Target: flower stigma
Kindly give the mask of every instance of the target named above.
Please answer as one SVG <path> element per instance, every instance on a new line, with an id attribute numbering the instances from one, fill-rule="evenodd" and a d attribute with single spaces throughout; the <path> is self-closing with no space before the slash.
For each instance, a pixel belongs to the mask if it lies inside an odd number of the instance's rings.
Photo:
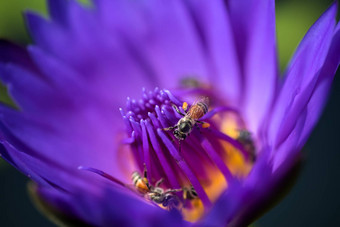
<path id="1" fill-rule="evenodd" d="M 176 94 L 166 90 L 156 88 L 152 91 L 143 90 L 141 99 L 137 100 L 127 97 L 126 108 L 119 108 L 125 127 L 125 138 L 121 140 L 122 145 L 120 151 L 125 154 L 130 153 L 126 157 L 130 157 L 134 170 L 125 170 L 127 180 L 123 183 L 111 176 L 101 171 L 92 168 L 80 167 L 82 169 L 94 172 L 114 182 L 124 186 L 129 184 L 134 186 L 133 191 L 147 200 L 167 210 L 178 209 L 182 214 L 185 220 L 193 222 L 198 220 L 213 204 L 227 187 L 229 182 L 235 178 L 241 179 L 246 177 L 251 169 L 256 157 L 255 143 L 251 133 L 247 130 L 240 114 L 234 109 L 215 99 L 213 95 L 194 96 L 183 95 L 184 100 L 180 100 Z M 181 127 L 178 123 L 182 118 L 191 117 L 192 108 L 198 107 L 199 101 L 191 102 L 199 99 L 198 97 L 211 100 L 212 106 L 206 105 L 208 111 L 191 123 L 191 129 L 184 139 L 178 139 L 175 128 Z"/>

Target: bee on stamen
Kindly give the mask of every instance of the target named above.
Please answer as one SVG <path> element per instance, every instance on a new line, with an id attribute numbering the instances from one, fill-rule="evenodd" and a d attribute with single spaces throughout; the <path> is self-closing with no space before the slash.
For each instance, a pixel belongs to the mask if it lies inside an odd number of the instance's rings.
<path id="1" fill-rule="evenodd" d="M 191 132 L 194 126 L 197 126 L 197 123 L 202 124 L 202 128 L 206 128 L 210 126 L 210 124 L 199 120 L 197 120 L 201 118 L 208 112 L 209 100 L 207 97 L 201 97 L 191 105 L 190 109 L 187 112 L 188 103 L 184 102 L 182 107 L 185 112 L 185 114 L 180 111 L 176 105 L 172 105 L 178 114 L 179 113 L 182 117 L 175 126 L 168 127 L 163 129 L 168 131 L 170 130 L 174 130 L 173 133 L 175 137 L 179 140 L 184 140 Z"/>
<path id="2" fill-rule="evenodd" d="M 250 132 L 244 129 L 240 129 L 242 130 L 239 130 L 239 134 L 236 140 L 242 144 L 245 150 L 249 155 L 250 157 L 250 159 L 253 163 L 256 159 L 256 150 L 252 136 Z"/>
<path id="3" fill-rule="evenodd" d="M 170 189 L 164 190 L 163 188 L 159 187 L 161 183 L 165 180 L 163 178 L 157 181 L 154 187 L 151 183 L 150 185 L 147 179 L 147 173 L 146 166 L 144 166 L 143 178 L 137 171 L 136 171 L 132 173 L 132 180 L 134 185 L 138 192 L 145 196 L 152 201 L 156 203 L 161 205 L 169 210 L 176 208 L 176 209 L 180 209 L 181 203 L 177 195 L 174 194 L 174 193 L 182 191 L 182 189 Z"/>

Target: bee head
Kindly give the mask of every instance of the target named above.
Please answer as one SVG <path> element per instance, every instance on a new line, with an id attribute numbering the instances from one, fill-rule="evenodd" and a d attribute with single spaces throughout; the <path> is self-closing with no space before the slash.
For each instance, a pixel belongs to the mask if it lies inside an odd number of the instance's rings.
<path id="1" fill-rule="evenodd" d="M 186 134 L 182 133 L 179 129 L 175 129 L 173 133 L 175 137 L 179 140 L 184 140 L 186 138 Z"/>
<path id="2" fill-rule="evenodd" d="M 149 194 L 151 200 L 159 204 L 163 202 L 165 197 L 164 190 L 160 188 L 156 187 L 157 188 L 153 188 L 155 189 L 150 193 Z"/>
<path id="3" fill-rule="evenodd" d="M 191 122 L 189 121 L 184 121 L 180 122 L 178 126 L 178 130 L 182 133 L 186 133 L 185 134 L 189 133 L 192 127 L 191 126 Z"/>

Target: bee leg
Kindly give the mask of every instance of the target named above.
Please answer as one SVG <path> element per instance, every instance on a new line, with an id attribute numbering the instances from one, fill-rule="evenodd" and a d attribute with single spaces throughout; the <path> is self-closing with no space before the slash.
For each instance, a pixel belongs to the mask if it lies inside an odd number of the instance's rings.
<path id="1" fill-rule="evenodd" d="M 201 128 L 198 126 L 197 121 L 194 125 L 194 126 L 201 135 L 202 133 L 201 132 Z"/>
<path id="2" fill-rule="evenodd" d="M 201 133 L 201 131 L 199 130 L 201 130 L 199 126 L 197 125 L 199 124 L 195 124 L 196 129 Z"/>
<path id="3" fill-rule="evenodd" d="M 179 126 L 176 125 L 174 126 L 172 126 L 167 128 L 163 128 L 163 130 L 168 131 L 175 129 Z"/>
<path id="4" fill-rule="evenodd" d="M 166 193 L 174 193 L 182 191 L 184 189 L 180 188 L 182 189 L 169 189 L 164 192 Z"/>
<path id="5" fill-rule="evenodd" d="M 193 187 L 191 185 L 191 187 L 188 191 L 190 195 L 191 198 L 193 199 L 198 197 L 197 193 Z"/>
<path id="6" fill-rule="evenodd" d="M 149 182 L 147 176 L 147 170 L 145 162 L 144 165 L 144 169 L 143 173 L 144 179 L 143 180 L 149 189 L 151 189 L 151 185 L 150 187 Z"/>
<path id="7" fill-rule="evenodd" d="M 183 198 L 185 201 L 188 197 L 187 196 L 188 194 L 186 193 L 189 193 L 189 190 L 185 187 L 182 188 L 183 192 Z"/>
<path id="8" fill-rule="evenodd" d="M 164 178 L 162 178 L 156 182 L 155 187 L 159 187 L 161 183 L 165 182 L 164 181 Z"/>
<path id="9" fill-rule="evenodd" d="M 176 105 L 172 104 L 172 106 L 176 111 L 178 113 L 182 116 L 185 116 L 185 114 L 184 114 L 180 111 Z"/>
<path id="10" fill-rule="evenodd" d="M 181 153 L 181 142 L 182 141 L 178 140 L 179 146 L 179 153 Z"/>
<path id="11" fill-rule="evenodd" d="M 200 121 L 195 121 L 203 126 L 202 127 L 202 128 L 206 128 L 210 127 L 210 124 L 206 122 Z"/>

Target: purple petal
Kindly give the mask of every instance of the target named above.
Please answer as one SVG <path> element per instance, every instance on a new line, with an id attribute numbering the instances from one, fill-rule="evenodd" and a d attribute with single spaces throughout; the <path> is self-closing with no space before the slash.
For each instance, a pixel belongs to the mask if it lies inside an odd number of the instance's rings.
<path id="1" fill-rule="evenodd" d="M 175 147 L 165 135 L 163 131 L 159 129 L 158 128 L 158 133 L 164 141 L 169 149 L 169 151 L 180 167 L 187 176 L 189 180 L 195 189 L 196 189 L 197 193 L 200 197 L 204 205 L 208 207 L 212 205 L 206 193 L 193 172 L 189 166 L 184 160 L 181 156 L 180 154 Z"/>
<path id="2" fill-rule="evenodd" d="M 72 191 L 73 187 L 68 182 L 72 181 L 74 185 L 78 185 L 82 187 L 88 187 L 88 182 L 92 179 L 88 177 L 87 181 L 83 181 L 83 177 L 74 170 L 65 168 L 65 166 L 60 165 L 56 163 L 53 159 L 49 159 L 33 152 L 30 153 L 30 148 L 26 146 L 19 141 L 14 138 L 9 138 L 8 132 L 6 138 L 16 145 L 13 145 L 8 142 L 3 140 L 2 136 L 0 136 L 1 151 L 1 157 L 3 158 L 14 166 L 29 178 L 40 184 L 42 186 L 55 188 L 55 189 L 64 191 L 65 192 Z M 3 126 L 4 125 L 0 124 L 1 131 L 5 131 Z"/>
<path id="3" fill-rule="evenodd" d="M 338 23 L 332 41 L 329 51 L 324 64 L 320 72 L 319 78 L 317 84 L 309 101 L 307 105 L 307 115 L 306 119 L 305 126 L 301 134 L 298 146 L 302 147 L 304 143 L 305 143 L 322 112 L 326 103 L 331 87 L 332 82 L 336 71 L 339 65 L 340 61 L 340 23 Z"/>
<path id="4" fill-rule="evenodd" d="M 242 183 L 236 180 L 228 182 L 228 188 L 220 197 L 216 202 L 211 210 L 201 221 L 200 226 L 246 226 L 251 223 L 244 223 L 250 220 L 244 220 L 244 217 L 252 206 L 257 201 L 263 201 L 263 197 L 267 195 L 271 188 L 271 165 L 268 161 L 268 151 L 263 151 L 246 180 Z"/>
<path id="5" fill-rule="evenodd" d="M 189 223 L 185 222 L 177 211 L 168 212 L 158 207 L 146 202 L 141 198 L 133 197 L 129 194 L 114 188 L 109 185 L 101 185 L 102 190 L 98 193 L 93 193 L 85 188 L 74 190 L 74 194 L 69 194 L 46 188 L 39 188 L 39 195 L 53 205 L 59 210 L 66 211 L 68 215 L 75 217 L 86 222 L 87 224 L 95 226 L 112 226 L 112 222 L 116 225 L 123 226 L 189 226 Z"/>
<path id="6" fill-rule="evenodd" d="M 232 219 L 234 214 L 239 210 L 242 203 L 241 199 L 244 192 L 241 187 L 240 182 L 230 182 L 228 188 L 220 197 L 215 203 L 213 207 L 207 215 L 202 219 L 198 222 L 197 226 L 203 226 L 201 227 L 210 226 L 229 226 L 227 225 Z"/>
<path id="7" fill-rule="evenodd" d="M 293 129 L 300 114 L 303 110 L 310 99 L 313 89 L 316 84 L 319 73 L 318 73 L 324 63 L 327 54 L 329 50 L 330 43 L 333 35 L 335 22 L 336 8 L 336 4 L 333 4 L 310 29 L 299 46 L 288 68 L 284 84 L 277 100 L 276 101 L 276 105 L 272 114 L 272 119 L 270 123 L 268 135 L 273 146 L 277 146 L 285 140 Z"/>
<path id="8" fill-rule="evenodd" d="M 68 9 L 68 5 L 70 1 L 60 0 L 48 0 L 48 8 L 49 14 L 52 20 L 62 24 L 64 26 L 68 24 L 68 17 L 67 19 L 68 14 L 67 13 Z"/>
<path id="9" fill-rule="evenodd" d="M 41 93 L 44 93 L 45 97 L 53 97 L 53 93 L 50 87 L 43 80 L 39 79 L 39 75 L 37 75 L 20 66 L 15 65 L 12 63 L 8 63 L 6 64 L 0 64 L 0 78 L 3 83 L 8 86 L 9 93 L 19 107 L 24 110 L 33 112 L 38 113 L 42 108 L 46 106 L 46 98 L 41 97 Z"/>
<path id="10" fill-rule="evenodd" d="M 33 72 L 37 72 L 38 71 L 31 59 L 25 48 L 22 47 L 8 41 L 4 40 L 0 40 L 0 62 L 3 63 L 14 63 L 23 67 Z"/>
<path id="11" fill-rule="evenodd" d="M 79 97 L 79 92 L 85 93 L 89 93 L 88 96 L 92 98 L 93 94 L 90 94 L 94 91 L 88 89 L 84 89 L 85 85 L 82 76 L 78 73 L 69 65 L 53 57 L 47 53 L 43 50 L 36 46 L 29 46 L 28 51 L 32 59 L 40 70 L 44 80 L 50 84 L 51 90 L 55 88 L 55 92 L 59 91 L 60 95 L 58 96 L 65 96 L 65 98 L 72 97 Z M 65 85 L 66 83 L 69 89 L 65 90 Z M 88 99 L 88 97 L 85 98 Z"/>
<path id="12" fill-rule="evenodd" d="M 82 165 L 94 167 L 98 168 L 111 174 L 118 178 L 121 178 L 117 157 L 118 153 L 118 145 L 114 141 L 116 131 L 114 123 L 107 125 L 110 119 L 106 119 L 104 122 L 98 121 L 99 117 L 85 111 L 77 116 L 67 116 L 64 121 L 60 120 L 65 116 L 59 116 L 60 121 L 56 121 L 52 122 L 44 121 L 44 123 L 38 119 L 26 116 L 22 113 L 9 109 L 5 107 L 1 107 L 0 113 L 0 121 L 3 125 L 3 140 L 8 142 L 12 147 L 18 147 L 17 140 L 28 148 L 22 149 L 28 155 L 33 155 L 37 158 L 44 157 L 57 163 L 67 168 L 76 170 L 78 166 Z M 93 138 L 94 135 L 102 135 L 99 137 Z M 46 120 L 46 116 L 41 118 Z"/>
<path id="13" fill-rule="evenodd" d="M 126 185 L 122 182 L 118 180 L 114 177 L 110 175 L 105 172 L 101 171 L 101 170 L 89 167 L 80 166 L 79 165 L 78 170 L 83 170 L 91 172 L 97 174 L 102 177 L 110 181 L 111 182 L 113 182 L 117 184 L 118 185 L 125 187 Z"/>
<path id="14" fill-rule="evenodd" d="M 67 28 L 53 21 L 48 21 L 32 13 L 26 14 L 30 32 L 40 52 L 47 54 L 56 59 L 62 64 L 68 64 L 73 70 L 78 72 L 86 83 L 91 83 L 96 88 L 97 92 L 101 92 L 107 97 L 114 96 L 112 90 L 116 89 L 116 97 L 121 100 L 128 96 L 134 97 L 139 96 L 142 87 L 152 89 L 157 83 L 157 79 L 154 74 L 144 64 L 125 40 L 121 33 L 108 34 L 108 29 L 98 22 L 98 18 L 94 17 L 94 13 L 83 9 L 76 3 L 70 3 L 68 10 L 72 21 Z M 72 51 L 64 51 L 70 49 L 71 47 Z"/>
<path id="15" fill-rule="evenodd" d="M 184 5 L 183 1 L 169 1 L 165 4 L 159 1 L 143 1 L 139 4 L 131 4 L 130 8 L 140 7 L 135 11 L 143 11 L 144 20 L 147 26 L 144 25 L 145 30 L 139 34 L 140 29 L 133 33 L 133 38 L 128 35 L 129 41 L 133 43 L 136 51 L 143 53 L 144 58 L 148 60 L 149 64 L 153 66 L 157 76 L 161 79 L 159 86 L 164 86 L 168 88 L 178 87 L 182 78 L 194 77 L 203 82 L 208 83 L 209 81 L 207 65 L 202 45 L 197 34 L 196 35 L 194 24 L 190 17 L 189 13 Z M 110 4 L 105 1 L 97 7 L 101 9 Z M 119 17 L 124 11 L 117 12 Z M 109 12 L 112 19 L 112 12 Z M 132 27 L 136 26 L 133 22 Z M 129 29 L 130 33 L 133 30 Z"/>
<path id="16" fill-rule="evenodd" d="M 96 178 L 86 174 L 81 171 L 75 171 L 56 164 L 55 160 L 51 161 L 39 156 L 40 160 L 21 151 L 28 152 L 29 148 L 25 147 L 21 147 L 22 151 L 18 150 L 6 141 L 4 141 L 1 133 L 0 140 L 2 144 L 7 149 L 0 149 L 2 156 L 16 166 L 22 172 L 39 184 L 41 191 L 40 191 L 44 198 L 55 207 L 70 216 L 77 217 L 90 223 L 100 225 L 112 223 L 116 218 L 125 223 L 132 221 L 126 216 L 136 212 L 135 216 L 140 220 L 133 219 L 136 222 L 148 223 L 150 221 L 160 221 L 157 219 L 150 219 L 148 216 L 155 213 L 170 221 L 173 218 L 172 222 L 184 223 L 178 213 L 169 213 L 156 206 L 151 205 L 126 188 L 123 190 L 110 183 L 107 187 L 103 187 L 103 182 L 102 178 Z M 6 133 L 7 137 L 6 140 L 9 140 L 18 147 L 19 142 L 15 142 L 8 137 L 9 133 Z M 109 188 L 107 193 L 105 193 L 105 188 Z M 119 209 L 112 213 L 112 209 Z M 123 205 L 127 210 L 121 209 Z M 142 219 L 145 215 L 146 220 Z M 0 129 L 3 133 L 3 128 Z M 117 216 L 111 215 L 116 214 Z"/>
<path id="17" fill-rule="evenodd" d="M 153 129 L 152 125 L 150 121 L 147 121 L 146 123 L 146 127 L 150 140 L 150 141 L 155 152 L 159 161 L 162 165 L 162 167 L 165 173 L 167 173 L 167 176 L 170 184 L 172 188 L 179 188 L 180 186 L 179 182 L 177 180 L 172 167 L 166 160 L 166 158 L 161 146 L 158 141 L 155 133 Z"/>
<path id="18" fill-rule="evenodd" d="M 249 127 L 253 132 L 257 132 L 272 103 L 276 91 L 278 75 L 277 62 L 276 38 L 275 25 L 275 4 L 273 0 L 249 1 L 243 1 L 233 0 L 228 2 L 231 19 L 233 26 L 241 67 L 243 67 L 244 85 L 243 95 L 244 99 L 244 107 L 245 117 Z"/>
<path id="19" fill-rule="evenodd" d="M 241 90 L 241 78 L 239 64 L 235 47 L 230 20 L 225 4 L 220 0 L 214 1 L 200 1 L 199 4 L 195 1 L 188 1 L 189 8 L 192 12 L 193 20 L 196 21 L 198 32 L 202 37 L 204 43 L 207 60 L 211 66 L 211 70 L 215 72 L 210 75 L 210 81 L 219 89 L 219 93 L 222 93 L 234 105 L 238 104 L 240 100 Z"/>
<path id="20" fill-rule="evenodd" d="M 35 43 L 45 49 L 52 53 L 58 53 L 58 51 L 62 51 L 58 48 L 63 48 L 62 50 L 64 50 L 68 47 L 64 44 L 68 44 L 68 37 L 66 37 L 65 31 L 61 30 L 61 27 L 54 24 L 50 21 L 48 21 L 35 13 L 27 12 L 26 15 L 26 22 L 31 36 Z"/>
<path id="21" fill-rule="evenodd" d="M 299 152 L 301 148 L 302 147 L 298 147 L 298 142 L 305 125 L 307 111 L 305 110 L 300 116 L 294 128 L 289 135 L 285 141 L 276 149 L 272 155 L 273 171 L 277 171 L 281 166 L 282 171 L 286 171 L 289 167 L 290 169 L 290 165 L 297 156 L 301 154 Z"/>
<path id="22" fill-rule="evenodd" d="M 122 103 L 117 100 L 122 100 L 129 95 L 139 94 L 141 86 L 152 87 L 155 82 L 152 77 L 148 76 L 148 71 L 137 62 L 125 46 L 121 46 L 116 37 L 108 37 L 98 32 L 88 33 L 92 30 L 87 27 L 93 25 L 94 17 L 86 17 L 76 4 L 68 4 L 70 15 L 74 16 L 72 23 L 68 24 L 76 34 L 70 32 L 61 24 L 47 21 L 33 14 L 27 14 L 31 33 L 37 45 L 29 48 L 30 57 L 39 68 L 39 75 L 12 64 L 1 66 L 1 79 L 6 82 L 14 99 L 24 112 L 13 114 L 4 109 L 1 110 L 3 122 L 13 136 L 28 146 L 37 153 L 50 158 L 55 158 L 56 162 L 75 169 L 80 165 L 92 166 L 104 170 L 109 173 L 120 174 L 117 169 L 119 165 L 115 163 L 119 142 L 113 141 L 120 124 L 118 108 Z M 73 51 L 64 51 L 71 47 Z M 86 38 L 80 38 L 76 35 L 84 36 Z M 95 139 L 93 135 L 101 135 Z M 85 18 L 83 23 L 80 18 Z M 93 39 L 92 43 L 87 43 Z"/>
<path id="23" fill-rule="evenodd" d="M 83 9 L 75 1 L 49 0 L 52 21 L 45 20 L 33 14 L 28 14 L 29 27 L 36 45 L 26 50 L 10 46 L 12 55 L 4 58 L 0 55 L 0 73 L 1 79 L 7 83 L 13 97 L 22 111 L 17 111 L 0 106 L 0 152 L 4 158 L 41 185 L 40 192 L 49 202 L 92 225 L 107 226 L 113 223 L 123 226 L 187 226 L 177 211 L 169 213 L 136 196 L 107 184 L 103 185 L 83 177 L 86 173 L 76 173 L 79 165 L 92 167 L 86 169 L 107 176 L 111 176 L 119 182 L 124 179 L 119 164 L 119 141 L 114 140 L 124 123 L 128 126 L 128 142 L 134 141 L 135 136 L 151 142 L 159 159 L 166 164 L 162 148 L 149 121 L 139 124 L 125 117 L 125 123 L 121 121 L 118 109 L 127 95 L 137 96 L 141 87 L 152 88 L 156 83 L 168 87 L 176 87 L 182 78 L 193 75 L 204 82 L 212 81 L 236 104 L 243 88 L 245 118 L 251 131 L 257 132 L 275 96 L 277 84 L 277 69 L 274 1 L 262 0 L 255 2 L 233 0 L 229 2 L 230 16 L 225 13 L 222 0 L 202 5 L 176 0 L 164 3 L 157 0 L 130 2 L 122 0 L 111 1 L 107 0 L 97 1 L 93 14 Z M 333 39 L 334 43 L 326 57 L 332 34 L 330 17 L 334 16 L 334 6 L 316 23 L 302 43 L 292 62 L 280 97 L 269 136 L 271 141 L 281 145 L 269 159 L 267 150 L 261 153 L 248 178 L 242 183 L 232 179 L 228 183 L 228 189 L 202 221 L 203 225 L 222 225 L 239 223 L 237 219 L 253 205 L 263 200 L 276 182 L 272 179 L 273 174 L 279 175 L 286 171 L 292 159 L 299 155 L 298 150 L 315 123 L 328 92 L 332 77 L 339 63 L 338 32 Z M 172 155 L 178 162 L 182 159 L 176 152 L 175 146 L 163 135 Z M 171 188 L 179 188 L 177 180 L 170 175 Z M 153 114 L 148 114 L 155 126 L 161 127 Z M 194 175 L 187 165 L 179 162 L 189 173 L 191 179 Z M 144 152 L 146 165 L 150 166 L 148 152 Z M 203 145 L 211 151 L 212 145 L 203 140 Z M 229 19 L 231 19 L 235 37 L 231 35 Z M 202 195 L 196 181 L 193 185 L 201 196 Z M 239 72 L 237 59 L 245 71 Z M 173 167 L 164 165 L 165 172 Z M 229 170 L 223 168 L 225 175 L 229 175 Z M 150 147 L 144 145 L 143 150 L 149 151 Z M 324 58 L 331 63 L 323 65 Z M 275 138 L 277 130 L 283 132 Z M 237 54 L 232 43 L 236 42 Z M 74 183 L 73 179 L 79 179 L 80 183 Z M 133 104 L 133 99 L 128 99 L 128 103 Z M 164 134 L 159 128 L 158 135 Z M 35 66 L 39 70 L 30 70 Z M 280 126 L 287 122 L 287 127 Z"/>

